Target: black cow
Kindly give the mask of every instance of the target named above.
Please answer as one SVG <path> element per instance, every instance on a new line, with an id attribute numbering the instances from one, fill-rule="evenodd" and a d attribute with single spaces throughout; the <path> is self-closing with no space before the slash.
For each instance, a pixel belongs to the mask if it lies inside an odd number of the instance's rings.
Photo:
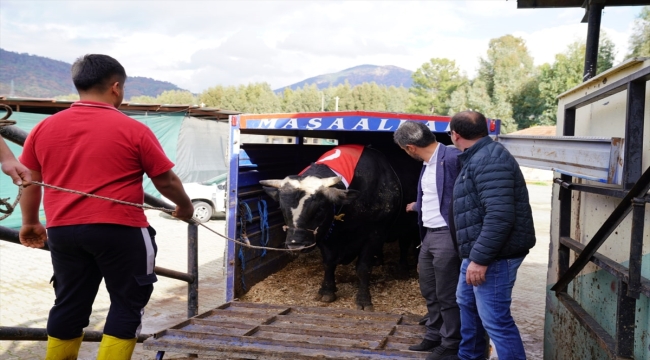
<path id="1" fill-rule="evenodd" d="M 357 309 L 371 311 L 373 307 L 369 290 L 369 280 L 374 258 L 381 253 L 385 241 L 401 207 L 402 190 L 399 180 L 384 155 L 375 149 L 366 147 L 361 154 L 354 172 L 354 177 L 347 190 L 339 178 L 328 166 L 321 164 L 313 164 L 299 175 L 289 176 L 282 180 L 268 180 L 260 181 L 266 191 L 274 200 L 278 201 L 286 224 L 286 247 L 293 248 L 311 245 L 315 242 L 321 251 L 325 272 L 322 284 L 318 293 L 321 301 L 330 302 L 336 300 L 335 269 L 338 264 L 347 264 L 357 258 L 356 271 L 359 281 L 359 287 L 356 298 Z"/>

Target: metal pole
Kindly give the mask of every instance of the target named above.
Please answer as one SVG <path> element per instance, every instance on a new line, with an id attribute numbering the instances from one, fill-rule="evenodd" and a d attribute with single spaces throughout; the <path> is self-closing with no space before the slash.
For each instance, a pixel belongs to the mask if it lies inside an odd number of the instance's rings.
<path id="1" fill-rule="evenodd" d="M 557 276 L 559 280 L 568 271 L 570 262 L 570 249 L 559 241 L 559 237 L 571 237 L 572 199 L 570 190 L 560 186 L 558 190 L 559 202 L 560 200 L 559 213 L 558 256 Z M 575 136 L 575 123 L 576 109 L 565 109 L 564 120 L 562 135 L 567 136 Z M 573 177 L 562 173 L 561 178 L 563 182 L 571 182 Z M 561 292 L 567 289 L 562 287 Z"/>
<path id="2" fill-rule="evenodd" d="M 188 273 L 194 278 L 193 282 L 188 283 L 188 310 L 187 314 L 188 318 L 192 318 L 198 314 L 198 288 L 199 284 L 198 277 L 198 225 L 194 224 L 188 224 Z M 195 354 L 189 353 L 187 358 L 195 358 L 199 356 Z"/>
<path id="3" fill-rule="evenodd" d="M 156 266 L 153 271 L 158 275 L 190 283 L 194 282 L 195 277 L 189 274 L 184 273 L 177 271 Z M 21 245 L 19 238 L 19 231 L 14 229 L 7 228 L 0 225 L 0 240 L 9 242 Z M 46 242 L 44 247 L 39 249 L 49 251 L 48 243 Z"/>
<path id="4" fill-rule="evenodd" d="M 18 145 L 23 146 L 28 133 L 14 125 L 4 126 L 0 127 L 0 136 Z"/>
<path id="5" fill-rule="evenodd" d="M 586 47 L 583 80 L 585 82 L 596 75 L 599 41 L 600 28 L 602 11 L 605 5 L 601 4 L 595 4 L 592 2 L 588 8 L 588 29 Z"/>
<path id="6" fill-rule="evenodd" d="M 335 97 L 336 102 L 335 103 L 335 111 L 338 111 L 339 103 L 339 97 L 337 97 L 339 96 Z"/>
<path id="7" fill-rule="evenodd" d="M 48 338 L 46 329 L 42 328 L 7 327 L 3 326 L 0 326 L 0 340 L 5 341 L 47 341 Z M 86 330 L 84 333 L 83 342 L 101 342 L 103 334 L 101 331 L 94 331 Z M 137 342 L 141 343 L 152 335 L 148 334 L 139 334 Z"/>
<path id="8" fill-rule="evenodd" d="M 188 318 L 195 317 L 198 313 L 198 240 L 198 226 L 195 224 L 188 224 L 188 273 L 194 278 L 194 282 L 188 283 Z"/>

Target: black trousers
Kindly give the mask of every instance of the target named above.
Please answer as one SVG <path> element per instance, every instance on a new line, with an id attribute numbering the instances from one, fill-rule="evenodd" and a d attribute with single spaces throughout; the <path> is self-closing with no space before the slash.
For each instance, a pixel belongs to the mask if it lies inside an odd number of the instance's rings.
<path id="1" fill-rule="evenodd" d="M 152 227 L 140 228 L 111 224 L 89 224 L 54 227 L 48 229 L 48 240 L 54 272 L 52 279 L 56 297 L 55 303 L 50 311 L 47 324 L 48 335 L 64 340 L 72 339 L 81 336 L 83 329 L 88 326 L 93 304 L 100 284 L 104 277 L 111 303 L 103 333 L 122 339 L 131 339 L 136 337 L 141 326 L 141 319 L 157 278 L 153 271 L 157 249 L 154 238 L 156 233 Z"/>
<path id="2" fill-rule="evenodd" d="M 456 290 L 458 282 L 461 262 L 449 230 L 435 232 L 427 231 L 421 246 L 418 263 L 419 271 L 419 281 L 421 293 L 425 299 L 428 311 L 428 320 L 426 324 L 427 330 L 424 338 L 433 341 L 440 341 L 445 348 L 457 349 L 461 340 L 460 329 L 460 316 L 459 307 L 456 301 Z"/>

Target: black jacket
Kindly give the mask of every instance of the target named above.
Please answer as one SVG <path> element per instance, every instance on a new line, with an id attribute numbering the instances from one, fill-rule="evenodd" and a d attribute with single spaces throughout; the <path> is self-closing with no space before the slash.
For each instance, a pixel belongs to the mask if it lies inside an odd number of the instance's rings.
<path id="1" fill-rule="evenodd" d="M 525 256 L 535 244 L 535 234 L 529 198 L 524 178 L 518 164 L 512 155 L 500 144 L 485 136 L 457 157 L 462 161 L 462 168 L 456 180 L 454 188 L 453 213 L 460 256 L 482 265 L 488 265 L 495 259 Z"/>

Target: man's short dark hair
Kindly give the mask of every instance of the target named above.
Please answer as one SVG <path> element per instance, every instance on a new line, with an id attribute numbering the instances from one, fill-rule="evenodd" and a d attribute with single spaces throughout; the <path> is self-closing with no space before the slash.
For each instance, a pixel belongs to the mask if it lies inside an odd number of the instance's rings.
<path id="1" fill-rule="evenodd" d="M 470 140 L 474 140 L 488 135 L 487 121 L 484 115 L 478 112 L 468 110 L 468 111 L 459 112 L 453 116 L 450 122 L 450 130 L 455 132 L 465 139 Z"/>
<path id="2" fill-rule="evenodd" d="M 428 146 L 436 141 L 436 137 L 431 131 L 429 127 L 422 121 L 406 121 L 393 133 L 394 142 L 402 148 L 406 147 L 406 145 L 412 145 L 423 148 Z"/>
<path id="3" fill-rule="evenodd" d="M 101 91 L 105 91 L 115 79 L 122 82 L 126 81 L 127 76 L 124 67 L 115 59 L 107 55 L 97 54 L 88 54 L 77 59 L 73 64 L 71 70 L 73 83 L 78 91 L 88 91 L 92 89 Z"/>

